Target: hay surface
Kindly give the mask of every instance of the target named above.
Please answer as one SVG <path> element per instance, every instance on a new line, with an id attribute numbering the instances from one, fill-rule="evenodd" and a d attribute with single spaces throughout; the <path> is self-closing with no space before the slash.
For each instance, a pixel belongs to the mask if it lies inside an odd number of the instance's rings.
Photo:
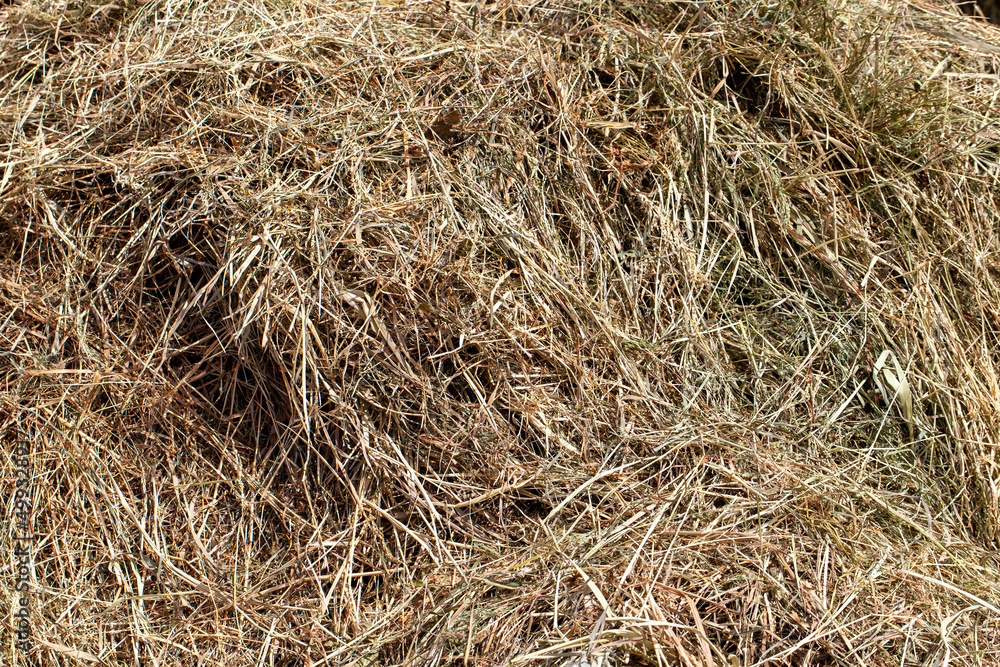
<path id="1" fill-rule="evenodd" d="M 998 29 L 938 5 L 861 2 L 452 2 L 251 0 L 243 3 L 27 1 L 5 8 L 0 46 L 0 420 L 8 479 L 15 433 L 31 437 L 35 478 L 34 649 L 4 665 L 1000 665 L 1000 383 Z M 2 608 L 13 605 L 13 571 L 3 560 Z"/>

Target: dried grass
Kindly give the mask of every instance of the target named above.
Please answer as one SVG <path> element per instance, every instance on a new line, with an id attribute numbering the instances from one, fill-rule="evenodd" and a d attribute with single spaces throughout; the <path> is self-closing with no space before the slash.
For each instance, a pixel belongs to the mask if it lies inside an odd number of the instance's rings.
<path id="1" fill-rule="evenodd" d="M 318 3 L 266 0 L 242 3 L 25 1 L 6 9 L 0 45 L 0 302 L 0 418 L 7 448 L 18 431 L 31 436 L 36 474 L 34 651 L 16 664 L 197 665 L 1000 665 L 1000 497 L 998 148 L 998 29 L 933 4 L 856 2 L 421 2 Z M 13 572 L 4 564 L 3 606 L 11 604 Z"/>

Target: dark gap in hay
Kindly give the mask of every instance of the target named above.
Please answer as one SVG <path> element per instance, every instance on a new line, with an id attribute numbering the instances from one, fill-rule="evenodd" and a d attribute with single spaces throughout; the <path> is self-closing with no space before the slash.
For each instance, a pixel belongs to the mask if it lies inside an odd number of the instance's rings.
<path id="1" fill-rule="evenodd" d="M 143 290 L 149 299 L 171 302 L 177 294 L 191 296 L 203 285 L 208 273 L 204 262 L 185 252 L 191 248 L 190 242 L 182 232 L 170 237 L 167 242 L 156 244 L 157 250 L 150 260 L 136 263 L 136 270 L 143 270 Z"/>
<path id="2" fill-rule="evenodd" d="M 780 109 L 773 106 L 775 102 L 763 76 L 756 73 L 762 63 L 758 62 L 745 63 L 737 58 L 730 58 L 726 61 L 728 72 L 725 87 L 741 102 L 740 108 L 751 115 L 756 116 L 768 113 L 782 115 Z M 718 67 L 718 76 L 722 77 L 725 71 L 721 63 Z"/>
<path id="3" fill-rule="evenodd" d="M 554 508 L 553 504 L 540 495 L 530 496 L 525 497 L 523 493 L 514 499 L 515 502 L 510 503 L 511 507 L 508 511 L 515 510 L 530 522 L 540 522 L 545 519 Z"/>
<path id="4" fill-rule="evenodd" d="M 597 85 L 608 90 L 614 88 L 619 75 L 602 67 L 596 67 L 590 70 L 590 73 L 594 75 Z"/>
<path id="5" fill-rule="evenodd" d="M 521 447 L 526 449 L 532 456 L 539 458 L 547 458 L 549 452 L 546 445 L 521 413 L 514 409 L 498 405 L 497 410 L 498 416 L 502 417 L 510 427 L 512 435 Z"/>
<path id="6" fill-rule="evenodd" d="M 14 203 L 5 202 L 0 208 L 0 251 L 5 258 L 9 259 L 15 250 L 19 252 L 22 245 L 26 240 L 27 228 L 24 223 L 30 214 L 29 206 L 21 200 L 14 200 Z M 13 183 L 13 187 L 18 188 L 17 183 Z"/>
<path id="7" fill-rule="evenodd" d="M 996 24 L 1000 24 L 1000 4 L 995 0 L 957 0 L 956 4 L 961 11 L 969 16 L 981 17 L 990 22 Z"/>
<path id="8" fill-rule="evenodd" d="M 278 104 L 287 104 L 296 102 L 299 96 L 295 92 L 303 87 L 297 81 L 297 76 L 307 76 L 312 84 L 310 73 L 298 68 L 293 68 L 285 64 L 263 63 L 245 72 L 246 76 L 245 85 L 249 84 L 248 91 L 257 102 L 263 106 L 270 106 Z"/>
<path id="9" fill-rule="evenodd" d="M 766 300 L 769 285 L 761 279 L 763 266 L 753 256 L 755 249 L 752 244 L 748 247 L 741 244 L 742 251 L 749 256 L 741 260 L 741 265 L 732 277 L 732 286 L 728 287 L 728 300 L 741 308 L 755 309 Z M 761 248 L 763 256 L 765 248 Z"/>
<path id="10" fill-rule="evenodd" d="M 34 86 L 44 79 L 49 72 L 50 66 L 24 54 L 21 66 L 12 73 L 9 80 L 18 82 L 28 86 Z M 30 120 L 27 119 L 21 126 L 27 137 L 37 135 L 38 121 Z"/>

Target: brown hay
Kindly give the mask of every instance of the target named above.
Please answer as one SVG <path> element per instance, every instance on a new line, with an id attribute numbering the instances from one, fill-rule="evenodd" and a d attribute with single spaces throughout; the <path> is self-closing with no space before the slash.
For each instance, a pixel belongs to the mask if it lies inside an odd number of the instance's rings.
<path id="1" fill-rule="evenodd" d="M 396 2 L 98 3 L 27 0 L 6 9 L 0 45 L 0 278 L 3 447 L 22 432 L 32 439 L 35 477 L 34 649 L 15 664 L 200 665 L 836 665 L 984 665 L 1000 663 L 1000 443 L 997 29 L 939 6 L 861 2 Z M 13 605 L 13 570 L 4 566 L 2 604 Z M 911 393 L 912 416 L 903 411 L 902 379 Z"/>

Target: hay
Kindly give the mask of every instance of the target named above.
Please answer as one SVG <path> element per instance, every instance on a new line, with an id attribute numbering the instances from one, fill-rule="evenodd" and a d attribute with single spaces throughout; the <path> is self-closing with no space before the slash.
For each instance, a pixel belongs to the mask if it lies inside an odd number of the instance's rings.
<path id="1" fill-rule="evenodd" d="M 31 438 L 35 479 L 34 649 L 16 664 L 273 665 L 986 665 L 1000 662 L 1000 443 L 997 29 L 938 5 L 855 2 L 393 2 L 101 3 L 27 0 L 6 8 L 0 52 L 0 268 L 0 406 L 5 453 L 18 432 Z M 13 570 L 3 566 L 2 604 L 13 605 Z"/>

